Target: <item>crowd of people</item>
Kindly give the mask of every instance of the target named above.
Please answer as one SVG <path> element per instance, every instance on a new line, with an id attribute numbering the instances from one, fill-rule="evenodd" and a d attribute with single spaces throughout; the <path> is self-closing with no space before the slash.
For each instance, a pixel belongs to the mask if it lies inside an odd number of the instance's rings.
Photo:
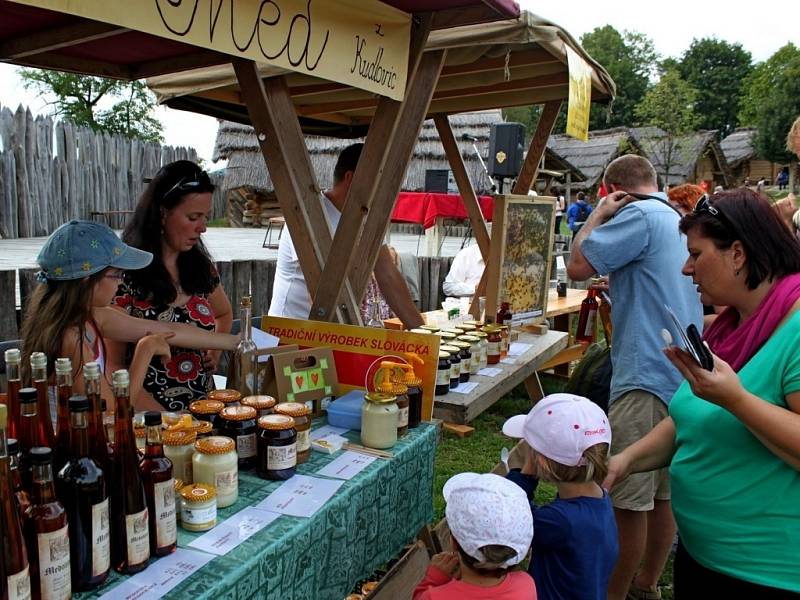
<path id="1" fill-rule="evenodd" d="M 773 206 L 764 195 L 745 187 L 708 194 L 693 184 L 661 192 L 654 167 L 644 157 L 625 155 L 608 164 L 602 181 L 608 194 L 592 208 L 581 196 L 569 208 L 558 202 L 574 235 L 567 271 L 571 279 L 581 281 L 598 274 L 607 276 L 612 305 L 612 377 L 608 415 L 586 398 L 557 393 L 540 400 L 528 414 L 509 418 L 502 431 L 527 443 L 525 465 L 504 477 L 466 473 L 451 478 L 443 488 L 453 548 L 435 557 L 413 596 L 417 600 L 457 598 L 534 599 L 659 599 L 658 582 L 679 532 L 674 564 L 675 598 L 749 597 L 763 599 L 800 597 L 800 531 L 797 508 L 800 495 L 800 256 L 798 210 L 793 196 Z M 75 392 L 83 391 L 82 365 L 97 361 L 105 375 L 121 365 L 129 367 L 136 409 L 180 410 L 208 393 L 221 351 L 235 348 L 230 304 L 202 239 L 209 217 L 213 184 L 196 164 L 182 160 L 163 167 L 148 184 L 121 239 L 105 225 L 75 219 L 51 234 L 38 257 L 40 282 L 27 309 L 22 331 L 22 352 L 45 351 L 51 369 L 57 357 L 72 358 Z M 270 314 L 307 319 L 312 303 L 290 235 L 285 231 L 279 245 L 277 272 Z M 423 321 L 388 249 L 383 247 L 377 260 L 370 294 L 381 297 L 410 329 Z M 363 145 L 355 144 L 342 152 L 334 172 L 334 184 L 321 198 L 331 230 L 335 231 Z M 669 342 L 666 304 L 682 325 L 698 327 L 713 358 L 713 368 L 705 369 L 688 350 Z M 552 503 L 539 507 L 532 502 L 539 481 L 553 482 L 559 493 Z M 788 147 L 800 155 L 800 118 L 789 133 Z M 467 264 L 472 291 L 481 273 Z M 451 280 L 454 296 L 472 292 Z M 526 573 L 515 569 L 533 549 Z M 102 379 L 103 397 L 113 397 L 106 376 Z M 703 306 L 715 309 L 703 324 Z"/>

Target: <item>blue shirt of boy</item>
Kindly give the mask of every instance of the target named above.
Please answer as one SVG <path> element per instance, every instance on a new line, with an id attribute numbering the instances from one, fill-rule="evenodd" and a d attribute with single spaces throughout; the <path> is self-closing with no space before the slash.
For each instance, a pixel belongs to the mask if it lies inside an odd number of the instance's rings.
<path id="1" fill-rule="evenodd" d="M 567 212 L 567 219 L 569 230 L 576 231 L 581 227 L 592 211 L 592 206 L 583 200 L 578 200 L 570 206 Z M 581 217 L 581 213 L 583 213 L 583 218 L 578 218 Z"/>
<path id="2" fill-rule="evenodd" d="M 609 495 L 605 491 L 602 498 L 581 497 L 565 499 L 557 498 L 549 504 L 538 507 L 531 501 L 534 527 L 534 534 L 528 572 L 534 579 L 539 600 L 606 600 L 608 581 L 618 557 L 619 552 L 617 528 Z M 522 474 L 519 469 L 514 469 L 506 477 L 521 487 L 532 501 L 538 482 L 536 477 Z"/>
<path id="3" fill-rule="evenodd" d="M 691 278 L 683 275 L 681 270 L 688 256 L 685 236 L 678 231 L 679 215 L 671 206 L 658 200 L 647 199 L 628 203 L 610 220 L 592 230 L 582 244 L 581 252 L 598 274 L 609 276 L 613 329 L 611 354 L 613 369 L 610 397 L 610 403 L 628 391 L 640 389 L 654 394 L 667 404 L 683 379 L 679 371 L 672 366 L 662 352 L 664 345 L 661 330 L 667 328 L 677 344 L 680 337 L 665 309 L 665 303 L 671 307 L 684 327 L 693 322 L 702 331 L 702 306 Z M 659 192 L 650 194 L 666 200 L 665 194 Z"/>

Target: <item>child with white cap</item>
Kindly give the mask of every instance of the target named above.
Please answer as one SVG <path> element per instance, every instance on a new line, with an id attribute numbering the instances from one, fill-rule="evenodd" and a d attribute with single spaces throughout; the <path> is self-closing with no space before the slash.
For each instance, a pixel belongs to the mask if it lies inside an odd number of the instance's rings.
<path id="1" fill-rule="evenodd" d="M 526 557 L 533 535 L 533 523 L 525 493 L 514 483 L 494 474 L 461 473 L 449 479 L 444 486 L 443 493 L 447 505 L 445 512 L 453 541 L 453 551 L 441 553 L 434 556 L 424 578 L 416 588 L 413 595 L 413 600 L 536 600 L 536 587 L 529 575 L 522 571 L 508 572 L 508 568 L 520 563 Z"/>
<path id="2" fill-rule="evenodd" d="M 598 600 L 606 598 L 608 581 L 619 554 L 616 523 L 609 495 L 599 484 L 606 476 L 611 433 L 607 417 L 600 407 L 585 398 L 570 394 L 552 394 L 540 400 L 528 414 L 514 416 L 504 423 L 503 431 L 507 436 L 524 439 L 530 448 L 523 469 L 513 469 L 506 477 L 521 487 L 532 500 L 539 479 L 555 483 L 559 495 L 551 504 L 540 507 L 531 504 L 536 535 L 532 548 L 532 555 L 528 570 L 535 582 L 540 600 L 565 599 Z"/>

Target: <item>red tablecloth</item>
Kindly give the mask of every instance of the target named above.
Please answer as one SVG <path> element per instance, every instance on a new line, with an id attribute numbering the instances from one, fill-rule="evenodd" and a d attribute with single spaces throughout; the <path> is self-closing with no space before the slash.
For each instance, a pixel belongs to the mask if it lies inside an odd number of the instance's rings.
<path id="1" fill-rule="evenodd" d="M 457 194 L 449 194 L 422 192 L 400 192 L 391 218 L 392 222 L 406 222 L 423 224 L 426 229 L 434 225 L 436 219 L 440 217 L 445 218 L 456 218 L 467 219 L 468 215 L 461 196 Z M 489 196 L 479 196 L 478 200 L 483 215 L 487 222 L 491 220 L 493 208 L 493 198 Z"/>

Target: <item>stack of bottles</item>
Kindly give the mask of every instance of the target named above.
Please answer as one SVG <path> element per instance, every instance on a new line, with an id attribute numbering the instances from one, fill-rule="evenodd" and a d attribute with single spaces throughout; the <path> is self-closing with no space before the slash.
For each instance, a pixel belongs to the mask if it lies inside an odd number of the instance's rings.
<path id="1" fill-rule="evenodd" d="M 110 430 L 100 393 L 101 371 L 96 363 L 84 364 L 85 395 L 73 394 L 73 368 L 70 358 L 57 358 L 55 369 L 56 426 L 51 419 L 46 355 L 37 352 L 31 353 L 31 387 L 22 386 L 20 350 L 6 350 L 7 404 L 0 404 L 0 530 L 3 544 L 0 553 L 0 572 L 8 600 L 35 598 L 55 599 L 70 598 L 73 592 L 95 589 L 107 579 L 111 568 L 123 573 L 134 573 L 146 568 L 151 558 L 168 554 L 176 550 L 177 534 L 172 461 L 164 456 L 161 435 L 161 412 L 146 413 L 146 444 L 143 458 L 138 455 L 134 436 L 129 374 L 124 370 L 113 372 L 112 381 L 116 417 Z"/>

